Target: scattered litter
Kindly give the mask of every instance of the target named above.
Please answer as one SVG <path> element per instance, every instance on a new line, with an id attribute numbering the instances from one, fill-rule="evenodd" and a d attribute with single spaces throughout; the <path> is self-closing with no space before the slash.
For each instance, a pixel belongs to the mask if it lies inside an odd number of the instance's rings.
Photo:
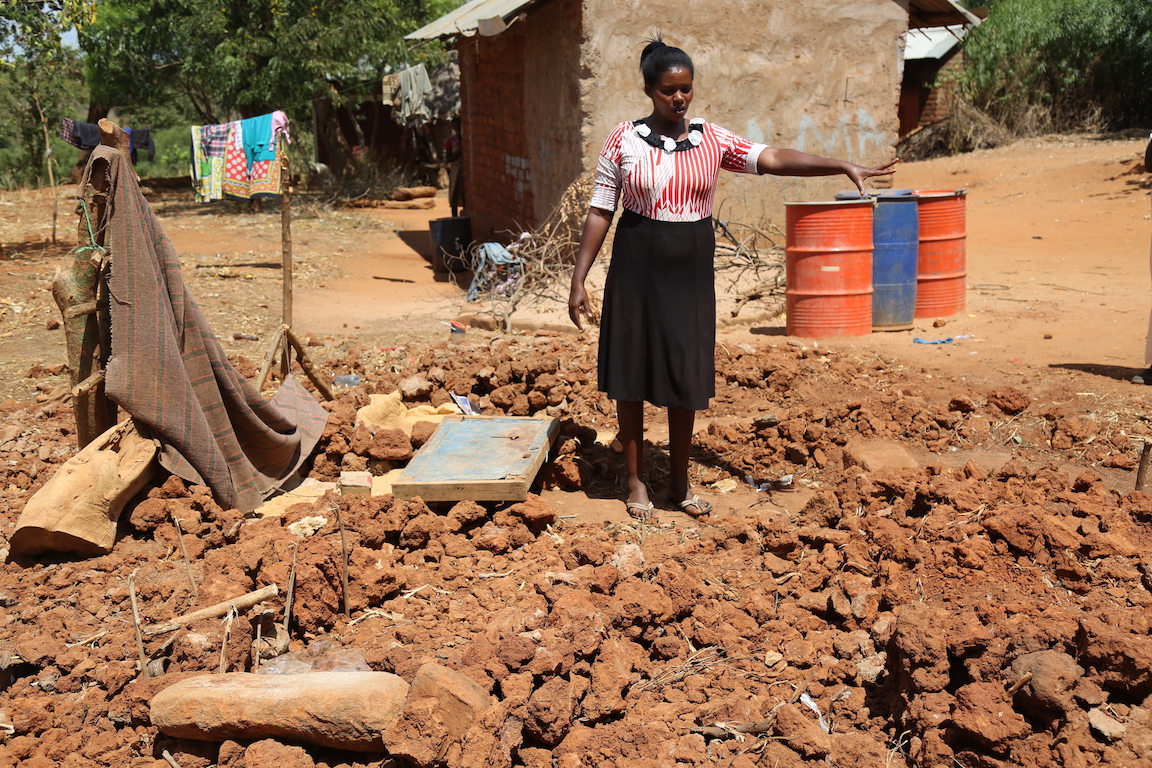
<path id="1" fill-rule="evenodd" d="M 764 492 L 773 490 L 782 491 L 786 491 L 795 490 L 793 485 L 795 477 L 792 473 L 781 477 L 777 480 L 769 480 L 758 484 L 750 475 L 745 475 L 745 481 L 750 485 L 758 492 Z"/>
<path id="2" fill-rule="evenodd" d="M 449 393 L 453 401 L 459 408 L 464 415 L 469 415 L 471 416 L 478 415 L 471 403 L 466 397 L 459 395 L 451 391 Z"/>
<path id="3" fill-rule="evenodd" d="M 287 653 L 262 663 L 257 674 L 298 674 L 316 671 L 373 671 L 367 663 L 363 651 L 338 647 L 330 641 L 319 639 L 313 641 L 305 650 L 293 653 Z"/>
<path id="4" fill-rule="evenodd" d="M 955 341 L 970 338 L 974 338 L 974 334 L 964 334 L 953 337 L 949 337 L 944 339 L 928 340 L 918 337 L 913 339 L 914 343 L 930 345 L 935 345 L 951 343 Z"/>
<path id="5" fill-rule="evenodd" d="M 233 340 L 243 340 L 256 341 L 260 339 L 257 335 L 246 333 L 233 333 Z"/>
<path id="6" fill-rule="evenodd" d="M 333 381 L 335 386 L 352 387 L 359 385 L 362 381 L 362 379 L 359 375 L 353 374 L 336 376 Z"/>
<path id="7" fill-rule="evenodd" d="M 327 518 L 320 516 L 308 516 L 288 526 L 288 530 L 294 535 L 302 537 L 307 537 L 313 535 L 327 524 Z"/>
<path id="8" fill-rule="evenodd" d="M 712 484 L 711 487 L 720 493 L 728 493 L 736 489 L 739 485 L 737 481 L 731 478 L 725 478 Z"/>
<path id="9" fill-rule="evenodd" d="M 484 292 L 490 292 L 501 297 L 513 293 L 522 280 L 524 265 L 523 261 L 499 243 L 490 242 L 479 245 L 475 256 L 474 277 L 466 296 L 466 301 L 477 301 Z"/>
<path id="10" fill-rule="evenodd" d="M 830 733 L 831 731 L 829 726 L 815 701 L 806 693 L 800 695 L 800 702 L 804 704 L 817 715 L 819 725 L 825 733 Z"/>

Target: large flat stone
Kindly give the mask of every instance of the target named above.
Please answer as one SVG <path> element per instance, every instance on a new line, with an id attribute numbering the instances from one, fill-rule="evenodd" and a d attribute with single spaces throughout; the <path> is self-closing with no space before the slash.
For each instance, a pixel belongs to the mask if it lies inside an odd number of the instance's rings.
<path id="1" fill-rule="evenodd" d="M 233 673 L 200 676 L 183 680 L 157 693 L 151 701 L 151 721 L 161 732 L 172 737 L 216 741 L 279 738 L 343 750 L 376 751 L 383 749 L 381 733 L 395 721 L 404 707 L 410 685 L 400 677 L 386 672 L 327 671 L 288 675 Z"/>
<path id="2" fill-rule="evenodd" d="M 843 453 L 843 467 L 858 466 L 869 472 L 882 470 L 915 469 L 919 467 L 919 463 L 903 446 L 896 442 L 881 440 L 852 440 L 845 447 Z"/>

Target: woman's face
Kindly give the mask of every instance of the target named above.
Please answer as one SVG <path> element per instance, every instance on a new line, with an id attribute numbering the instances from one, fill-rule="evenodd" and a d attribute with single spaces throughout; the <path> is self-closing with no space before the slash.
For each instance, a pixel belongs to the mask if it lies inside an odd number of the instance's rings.
<path id="1" fill-rule="evenodd" d="M 655 112 L 668 123 L 677 123 L 685 117 L 693 97 L 693 76 L 687 69 L 682 67 L 675 67 L 663 73 L 653 85 L 645 85 L 644 93 L 652 100 Z"/>

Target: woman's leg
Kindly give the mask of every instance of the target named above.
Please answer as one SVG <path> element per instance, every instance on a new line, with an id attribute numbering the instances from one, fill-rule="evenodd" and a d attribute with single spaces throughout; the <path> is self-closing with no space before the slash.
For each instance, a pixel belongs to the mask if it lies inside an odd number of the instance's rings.
<path id="1" fill-rule="evenodd" d="M 692 434 L 694 425 L 695 411 L 669 407 L 668 411 L 670 474 L 670 498 L 678 503 L 691 497 L 688 478 Z"/>
<path id="2" fill-rule="evenodd" d="M 627 501 L 642 504 L 649 503 L 648 490 L 643 478 L 643 401 L 622 401 L 617 401 L 619 434 L 618 438 L 622 444 L 627 474 L 628 496 Z"/>
<path id="3" fill-rule="evenodd" d="M 688 475 L 695 411 L 669 407 L 668 412 L 669 434 L 670 483 L 669 491 L 671 500 L 678 504 L 687 514 L 698 516 L 709 513 L 712 508 L 711 504 L 697 497 L 690 487 Z"/>

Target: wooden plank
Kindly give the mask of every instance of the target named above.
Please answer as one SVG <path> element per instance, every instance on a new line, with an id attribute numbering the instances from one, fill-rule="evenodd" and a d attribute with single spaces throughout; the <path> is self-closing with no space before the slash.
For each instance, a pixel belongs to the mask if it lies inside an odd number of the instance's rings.
<path id="1" fill-rule="evenodd" d="M 393 495 L 406 500 L 419 496 L 425 501 L 521 501 L 526 499 L 531 486 L 559 429 L 558 421 L 553 418 L 450 416 L 444 419 L 430 440 L 420 449 L 404 471 L 392 484 Z"/>

